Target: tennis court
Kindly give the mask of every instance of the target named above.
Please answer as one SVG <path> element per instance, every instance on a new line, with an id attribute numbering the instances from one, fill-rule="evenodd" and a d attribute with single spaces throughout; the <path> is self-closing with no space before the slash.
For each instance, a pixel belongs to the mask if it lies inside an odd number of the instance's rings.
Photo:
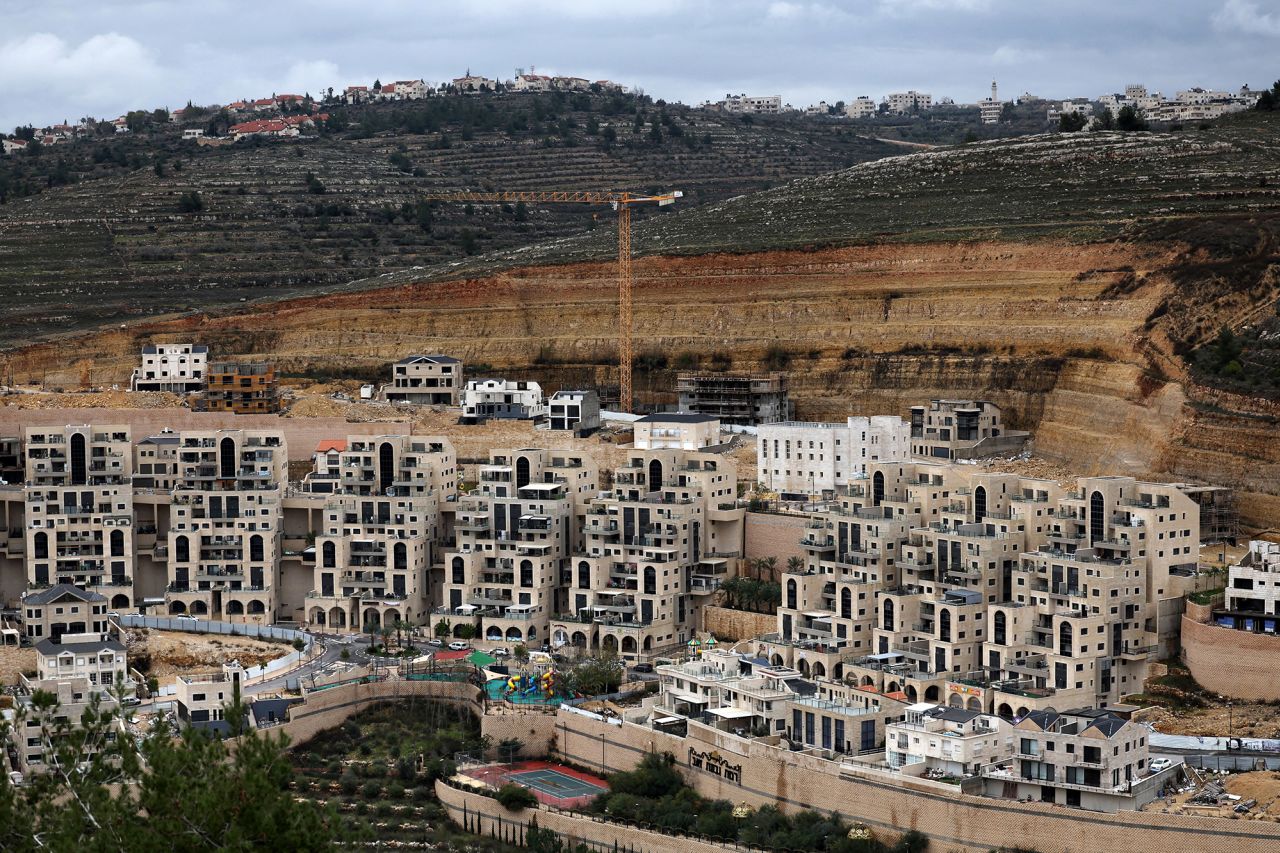
<path id="1" fill-rule="evenodd" d="M 513 765 L 493 764 L 461 770 L 463 774 L 483 782 L 496 790 L 506 783 L 517 784 L 533 792 L 539 801 L 564 808 L 576 808 L 588 805 L 595 797 L 608 791 L 607 783 L 603 779 L 584 772 L 539 760 L 517 762 Z"/>
<path id="2" fill-rule="evenodd" d="M 604 787 L 569 775 L 557 769 L 546 768 L 510 774 L 505 779 L 534 791 L 559 799 L 575 799 L 581 797 L 594 797 L 606 790 Z"/>

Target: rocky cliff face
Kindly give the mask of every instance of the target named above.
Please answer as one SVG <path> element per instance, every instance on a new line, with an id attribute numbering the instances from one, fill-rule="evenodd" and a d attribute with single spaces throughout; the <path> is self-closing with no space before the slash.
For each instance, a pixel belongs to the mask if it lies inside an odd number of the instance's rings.
<path id="1" fill-rule="evenodd" d="M 1007 407 L 1011 426 L 1035 430 L 1037 451 L 1083 473 L 1117 472 L 1219 483 L 1240 488 L 1245 517 L 1260 524 L 1280 523 L 1280 451 L 1274 414 L 1247 399 L 1220 395 L 1186 384 L 1148 318 L 1158 306 L 1182 292 L 1171 271 L 1187 253 L 1183 244 L 1040 241 L 885 245 L 813 251 L 652 258 L 637 262 L 636 321 L 639 393 L 654 400 L 670 400 L 674 374 L 681 367 L 752 369 L 786 367 L 800 418 L 833 420 L 858 412 L 903 412 L 906 406 L 934 396 L 981 395 Z M 611 264 L 585 264 L 519 269 L 480 278 L 298 300 L 238 315 L 160 320 L 76 340 L 72 359 L 65 345 L 37 345 L 10 355 L 14 378 L 74 386 L 86 361 L 96 384 L 125 383 L 143 341 L 196 340 L 209 344 L 216 357 L 266 358 L 293 373 L 365 370 L 372 375 L 407 352 L 444 351 L 503 372 L 539 378 L 551 386 L 610 380 L 616 349 L 616 283 Z"/>

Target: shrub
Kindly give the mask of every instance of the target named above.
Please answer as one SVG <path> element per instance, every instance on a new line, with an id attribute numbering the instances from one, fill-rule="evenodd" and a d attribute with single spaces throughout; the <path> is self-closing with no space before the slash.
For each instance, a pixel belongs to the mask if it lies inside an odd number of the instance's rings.
<path id="1" fill-rule="evenodd" d="M 375 799 L 382 793 L 382 785 L 378 782 L 374 780 L 366 781 L 361 790 L 361 795 L 367 799 Z"/>
<path id="2" fill-rule="evenodd" d="M 502 786 L 495 794 L 495 799 L 505 808 L 510 811 L 519 811 L 536 806 L 537 800 L 533 793 L 520 785 L 509 783 Z"/>

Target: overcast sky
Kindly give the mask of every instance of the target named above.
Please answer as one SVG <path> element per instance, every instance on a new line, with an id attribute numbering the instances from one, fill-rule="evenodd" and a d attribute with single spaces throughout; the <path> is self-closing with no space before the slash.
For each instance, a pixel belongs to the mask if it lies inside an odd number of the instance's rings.
<path id="1" fill-rule="evenodd" d="M 1027 91 L 1047 97 L 1095 96 L 1137 81 L 1168 93 L 1193 85 L 1221 88 L 1268 85 L 1280 75 L 1280 0 L 659 0 L 258 0 L 0 0 L 0 128 L 117 115 L 129 109 L 227 101 L 287 92 L 316 94 L 331 86 L 420 77 L 433 82 L 471 72 L 506 79 L 522 67 L 637 85 L 653 96 L 695 104 L 730 93 L 779 94 L 796 106 L 913 88 L 965 102 L 984 97 L 994 76 L 1007 99 Z"/>

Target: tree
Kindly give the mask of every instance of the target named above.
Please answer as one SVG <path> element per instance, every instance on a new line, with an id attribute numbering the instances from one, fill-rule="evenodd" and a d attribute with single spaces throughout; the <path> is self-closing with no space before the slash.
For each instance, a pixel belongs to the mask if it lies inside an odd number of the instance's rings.
<path id="1" fill-rule="evenodd" d="M 524 664 L 529 660 L 530 656 L 527 646 L 522 643 L 515 646 L 512 653 L 515 660 L 519 663 Z"/>
<path id="2" fill-rule="evenodd" d="M 517 738 L 512 737 L 501 740 L 497 747 L 498 757 L 504 762 L 508 764 L 513 764 L 517 755 L 523 750 L 524 746 L 523 742 Z"/>
<path id="3" fill-rule="evenodd" d="M 793 555 L 787 559 L 786 570 L 789 573 L 802 573 L 805 569 L 805 560 L 801 557 Z"/>
<path id="4" fill-rule="evenodd" d="M 519 811 L 537 806 L 537 799 L 533 793 L 522 786 L 512 783 L 506 783 L 494 795 L 496 800 L 505 808 L 510 811 Z"/>
<path id="5" fill-rule="evenodd" d="M 1146 121 L 1138 111 L 1131 105 L 1126 105 L 1120 109 L 1116 122 L 1116 126 L 1118 130 L 1125 132 L 1143 131 L 1148 129 L 1148 125 Z"/>
<path id="6" fill-rule="evenodd" d="M 1061 132 L 1070 133 L 1079 131 L 1083 129 L 1087 123 L 1087 119 L 1081 111 L 1071 111 L 1062 113 L 1059 120 L 1059 129 Z"/>
<path id="7" fill-rule="evenodd" d="M 195 213 L 204 210 L 204 204 L 199 192 L 193 190 L 181 195 L 179 199 L 178 206 L 179 212 L 184 213 Z"/>
<path id="8" fill-rule="evenodd" d="M 45 745 L 48 769 L 20 790 L 0 781 L 0 849 L 23 852 L 39 850 L 249 850 L 275 846 L 292 850 L 326 850 L 347 837 L 336 811 L 293 800 L 287 786 L 293 772 L 285 754 L 286 738 L 265 736 L 245 726 L 244 707 L 237 692 L 225 713 L 238 740 L 235 751 L 202 730 L 188 729 L 176 736 L 162 721 L 139 745 L 132 737 L 115 737 L 122 714 L 94 697 L 78 725 L 69 724 L 54 695 L 37 691 L 28 707 L 20 710 L 19 725 L 35 720 Z"/>
<path id="9" fill-rule="evenodd" d="M 444 638 L 450 636 L 451 632 L 451 624 L 449 620 L 445 618 L 441 618 L 435 625 L 433 630 L 436 637 L 439 638 Z"/>

